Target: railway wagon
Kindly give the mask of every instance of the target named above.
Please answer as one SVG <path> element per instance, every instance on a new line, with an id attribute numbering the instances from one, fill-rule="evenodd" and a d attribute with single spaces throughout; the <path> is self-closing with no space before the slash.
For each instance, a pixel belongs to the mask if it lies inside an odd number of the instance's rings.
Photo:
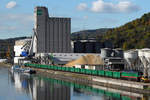
<path id="1" fill-rule="evenodd" d="M 143 75 L 143 73 L 139 72 L 121 72 L 121 78 L 123 79 L 136 81 L 140 81 L 140 80 Z"/>
<path id="2" fill-rule="evenodd" d="M 61 71 L 76 73 L 91 75 L 98 76 L 113 78 L 122 79 L 137 81 L 141 81 L 140 80 L 142 76 L 142 73 L 138 72 L 126 72 L 128 71 L 124 72 L 126 71 L 120 72 L 115 71 L 103 70 L 98 70 L 84 69 L 69 67 L 64 67 L 58 66 L 48 65 L 34 64 L 30 64 L 26 63 L 25 66 L 33 67 L 36 68 L 40 68 L 52 70 Z"/>

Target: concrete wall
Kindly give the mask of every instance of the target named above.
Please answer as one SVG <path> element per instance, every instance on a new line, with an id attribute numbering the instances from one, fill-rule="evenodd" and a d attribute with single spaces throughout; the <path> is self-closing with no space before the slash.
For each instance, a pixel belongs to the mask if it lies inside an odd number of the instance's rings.
<path id="1" fill-rule="evenodd" d="M 142 84 L 138 82 L 127 81 L 123 80 L 119 80 L 107 78 L 101 77 L 93 77 L 92 81 L 96 82 L 103 83 L 106 85 L 115 85 L 123 87 L 131 88 L 140 89 L 144 89 L 146 85 L 147 88 L 148 84 Z"/>
<path id="2" fill-rule="evenodd" d="M 65 60 L 65 59 L 71 61 L 71 60 L 75 60 L 81 57 L 81 56 L 85 56 L 89 54 L 95 55 L 99 55 L 100 57 L 100 54 L 88 53 L 52 53 L 53 57 L 56 57 L 60 59 Z"/>

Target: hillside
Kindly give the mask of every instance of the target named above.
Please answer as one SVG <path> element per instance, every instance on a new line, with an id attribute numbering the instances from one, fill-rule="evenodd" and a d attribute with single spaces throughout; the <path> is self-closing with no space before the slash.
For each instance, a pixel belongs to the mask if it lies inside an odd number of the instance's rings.
<path id="1" fill-rule="evenodd" d="M 10 54 L 12 54 L 9 56 L 13 57 L 14 53 L 14 49 L 15 41 L 17 40 L 29 38 L 30 37 L 16 37 L 16 38 L 2 39 L 0 39 L 0 50 L 1 54 L 0 52 L 0 58 L 7 58 L 6 54 L 8 51 L 9 50 L 10 50 Z"/>
<path id="2" fill-rule="evenodd" d="M 71 38 L 72 40 L 85 39 L 91 39 L 92 38 L 97 39 L 97 38 L 102 36 L 104 34 L 110 29 L 106 28 L 100 28 L 102 29 L 89 30 L 85 30 L 77 32 L 75 32 L 71 34 Z"/>
<path id="3" fill-rule="evenodd" d="M 10 43 L 8 42 L 13 42 L 17 40 L 29 38 L 30 37 L 14 37 L 14 38 L 2 39 L 0 39 L 0 41 L 6 42 Z"/>
<path id="4" fill-rule="evenodd" d="M 83 39 L 88 39 L 93 38 L 95 39 L 103 42 L 108 41 L 112 42 L 115 48 L 123 48 L 125 50 L 132 49 L 149 48 L 150 48 L 150 44 L 149 46 L 150 40 L 150 13 L 146 13 L 148 14 L 144 14 L 141 18 L 139 18 L 127 23 L 126 24 L 119 27 L 110 29 L 111 28 L 105 28 L 93 30 L 86 30 L 72 33 L 71 37 L 73 41 L 74 40 Z"/>
<path id="5" fill-rule="evenodd" d="M 150 20 L 150 13 L 146 13 L 148 14 L 144 14 L 141 18 L 134 20 L 133 21 L 126 24 L 117 28 L 111 29 L 103 36 L 103 41 L 108 41 L 108 40 L 112 42 L 114 44 L 115 48 L 123 48 L 125 50 L 130 49 L 134 49 L 134 48 L 138 49 L 143 48 L 150 48 Z"/>

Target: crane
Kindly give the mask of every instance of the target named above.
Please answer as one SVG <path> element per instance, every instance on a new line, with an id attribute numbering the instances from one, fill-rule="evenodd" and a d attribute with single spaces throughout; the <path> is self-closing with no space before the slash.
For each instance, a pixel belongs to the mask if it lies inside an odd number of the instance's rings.
<path id="1" fill-rule="evenodd" d="M 7 59 L 10 59 L 11 56 L 10 51 L 10 46 L 8 44 L 8 48 L 6 54 Z"/>

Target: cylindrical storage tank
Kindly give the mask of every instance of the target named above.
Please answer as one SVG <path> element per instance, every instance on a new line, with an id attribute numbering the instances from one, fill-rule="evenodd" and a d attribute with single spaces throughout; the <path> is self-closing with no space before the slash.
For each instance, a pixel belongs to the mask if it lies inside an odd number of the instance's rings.
<path id="1" fill-rule="evenodd" d="M 119 57 L 123 58 L 124 56 L 123 50 L 121 49 L 117 49 L 113 50 L 115 51 L 115 57 Z"/>
<path id="2" fill-rule="evenodd" d="M 126 61 L 126 65 L 127 63 L 126 67 L 129 71 L 129 68 L 131 70 L 136 69 L 135 61 L 137 60 L 138 56 L 138 52 L 136 51 L 131 51 L 127 52 L 124 52 L 124 58 Z"/>
<path id="3" fill-rule="evenodd" d="M 145 48 L 138 51 L 139 58 L 141 59 L 141 62 L 145 56 L 145 58 L 148 57 L 150 56 L 146 54 L 149 54 L 150 50 L 149 48 Z"/>
<path id="4" fill-rule="evenodd" d="M 137 59 L 138 57 L 138 52 L 136 51 L 131 51 L 129 52 L 125 52 L 124 54 L 124 58 L 127 59 Z"/>
<path id="5" fill-rule="evenodd" d="M 139 58 L 141 59 L 141 57 L 144 57 L 144 51 L 143 50 L 139 50 L 138 53 Z"/>
<path id="6" fill-rule="evenodd" d="M 102 58 L 111 57 L 112 51 L 112 49 L 106 48 L 102 49 L 101 50 L 101 56 Z"/>
<path id="7" fill-rule="evenodd" d="M 145 58 L 145 50 L 139 50 L 138 53 L 138 55 L 140 59 L 144 66 L 145 69 L 147 66 L 147 62 Z"/>
<path id="8" fill-rule="evenodd" d="M 144 66 L 144 71 L 143 69 L 144 73 L 144 76 L 148 76 L 149 74 L 148 69 L 149 67 L 147 62 L 149 62 L 149 56 L 150 58 L 149 53 L 150 55 L 149 51 L 150 53 L 150 49 L 149 49 L 145 48 L 147 49 L 143 49 L 142 48 L 143 52 L 144 57 L 140 60 L 142 61 Z M 144 58 L 144 59 L 143 60 L 143 58 Z"/>
<path id="9" fill-rule="evenodd" d="M 145 57 L 146 54 L 145 53 L 149 51 L 150 51 L 150 49 L 149 48 L 146 48 L 142 49 L 138 51 L 139 55 L 139 57 Z"/>
<path id="10" fill-rule="evenodd" d="M 144 52 L 145 57 L 150 64 L 150 51 L 146 51 L 148 52 Z"/>

